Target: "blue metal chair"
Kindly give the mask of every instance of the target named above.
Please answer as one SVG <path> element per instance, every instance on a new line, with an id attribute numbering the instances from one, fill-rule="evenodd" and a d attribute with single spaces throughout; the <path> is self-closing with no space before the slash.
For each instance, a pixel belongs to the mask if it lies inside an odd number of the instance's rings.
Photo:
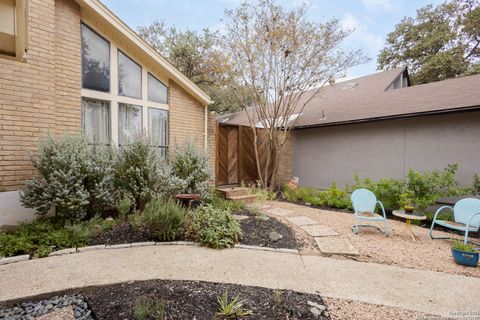
<path id="1" fill-rule="evenodd" d="M 451 229 L 464 232 L 465 234 L 464 243 L 468 243 L 468 232 L 479 232 L 480 226 L 480 199 L 470 198 L 466 198 L 456 202 L 453 208 L 450 206 L 443 206 L 438 209 L 435 214 L 433 220 L 430 230 L 430 237 L 433 239 L 451 239 L 451 237 L 433 237 L 433 229 L 435 224 Z M 454 221 L 441 220 L 437 220 L 438 213 L 445 209 L 453 210 L 454 216 Z"/>
<path id="2" fill-rule="evenodd" d="M 376 228 L 387 236 L 389 232 L 387 224 L 386 214 L 382 203 L 378 201 L 374 193 L 367 189 L 357 189 L 352 193 L 351 197 L 352 205 L 354 209 L 355 224 L 352 228 L 352 231 L 356 234 L 358 233 L 360 227 L 371 227 Z M 377 226 L 369 224 L 359 224 L 359 220 L 372 221 L 384 222 L 384 226 L 383 230 Z M 380 206 L 383 216 L 375 213 L 375 209 L 377 204 Z"/>

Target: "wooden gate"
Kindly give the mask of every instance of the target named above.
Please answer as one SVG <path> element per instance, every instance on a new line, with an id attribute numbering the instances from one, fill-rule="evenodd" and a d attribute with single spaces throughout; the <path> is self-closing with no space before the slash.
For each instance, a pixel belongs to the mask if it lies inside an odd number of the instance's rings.
<path id="1" fill-rule="evenodd" d="M 243 126 L 219 125 L 217 132 L 217 165 L 216 184 L 220 185 L 239 184 L 240 182 L 251 183 L 255 183 L 258 179 L 258 175 L 254 147 L 254 135 L 251 128 Z M 257 129 L 258 146 L 261 168 L 265 166 L 267 159 L 268 148 L 267 143 L 266 130 L 261 129 Z"/>

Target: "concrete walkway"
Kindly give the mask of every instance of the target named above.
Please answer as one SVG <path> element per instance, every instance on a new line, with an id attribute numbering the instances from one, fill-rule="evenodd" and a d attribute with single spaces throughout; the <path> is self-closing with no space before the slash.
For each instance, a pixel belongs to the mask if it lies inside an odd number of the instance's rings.
<path id="1" fill-rule="evenodd" d="M 137 280 L 158 279 L 196 280 L 230 283 L 293 290 L 311 293 L 317 292 L 322 295 L 425 312 L 440 315 L 444 315 L 451 311 L 470 311 L 477 310 L 480 299 L 480 279 L 426 271 L 315 256 L 303 256 L 294 254 L 245 249 L 212 250 L 195 246 L 184 246 L 168 245 L 85 252 L 26 261 L 0 266 L 0 301 L 78 287 L 108 284 Z"/>

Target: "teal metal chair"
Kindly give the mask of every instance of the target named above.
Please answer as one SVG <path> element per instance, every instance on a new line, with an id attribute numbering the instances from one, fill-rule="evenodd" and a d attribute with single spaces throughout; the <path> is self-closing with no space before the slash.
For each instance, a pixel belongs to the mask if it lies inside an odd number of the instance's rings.
<path id="1" fill-rule="evenodd" d="M 432 222 L 429 235 L 433 239 L 453 239 L 450 237 L 433 237 L 433 229 L 435 224 L 451 229 L 463 232 L 465 233 L 464 239 L 464 243 L 468 243 L 468 236 L 469 232 L 479 232 L 480 226 L 480 199 L 470 198 L 466 198 L 456 202 L 453 208 L 450 206 L 443 206 L 438 209 L 435 214 Z M 437 220 L 438 214 L 445 209 L 453 210 L 454 217 L 454 221 L 441 220 Z"/>
<path id="2" fill-rule="evenodd" d="M 378 201 L 374 193 L 367 189 L 357 189 L 352 193 L 351 197 L 352 205 L 354 210 L 354 214 L 355 224 L 352 228 L 352 231 L 357 235 L 361 227 L 372 227 L 377 229 L 387 236 L 388 236 L 389 232 L 387 222 L 385 210 L 382 203 Z M 383 230 L 377 226 L 369 224 L 358 224 L 361 220 L 372 222 L 383 222 L 384 226 Z M 375 211 L 377 204 L 380 206 L 383 216 L 375 213 Z"/>

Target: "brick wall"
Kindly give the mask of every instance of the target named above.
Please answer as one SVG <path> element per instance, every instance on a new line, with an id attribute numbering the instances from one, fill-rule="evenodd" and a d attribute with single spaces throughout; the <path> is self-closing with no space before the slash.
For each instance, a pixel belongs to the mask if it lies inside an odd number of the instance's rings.
<path id="1" fill-rule="evenodd" d="M 169 140 L 170 156 L 173 156 L 175 151 L 175 146 L 181 146 L 187 141 L 191 142 L 200 150 L 204 151 L 204 144 L 205 134 L 204 130 L 205 118 L 205 107 L 203 106 L 195 99 L 183 89 L 174 82 L 170 80 L 169 85 L 169 134 Z"/>
<path id="2" fill-rule="evenodd" d="M 69 0 L 29 0 L 28 4 L 27 29 L 27 46 L 28 52 L 26 62 L 17 61 L 0 58 L 0 185 L 7 190 L 16 190 L 22 186 L 22 181 L 31 177 L 33 173 L 29 156 L 30 152 L 35 152 L 39 137 L 49 132 L 53 133 L 64 130 L 72 131 L 79 129 L 80 103 L 80 80 L 79 31 L 80 15 L 78 6 Z"/>
<path id="3" fill-rule="evenodd" d="M 216 178 L 216 158 L 217 130 L 216 113 L 213 111 L 208 114 L 208 141 L 207 139 L 208 145 L 208 154 L 207 152 L 210 167 L 212 172 L 211 181 L 212 184 L 215 184 Z"/>

